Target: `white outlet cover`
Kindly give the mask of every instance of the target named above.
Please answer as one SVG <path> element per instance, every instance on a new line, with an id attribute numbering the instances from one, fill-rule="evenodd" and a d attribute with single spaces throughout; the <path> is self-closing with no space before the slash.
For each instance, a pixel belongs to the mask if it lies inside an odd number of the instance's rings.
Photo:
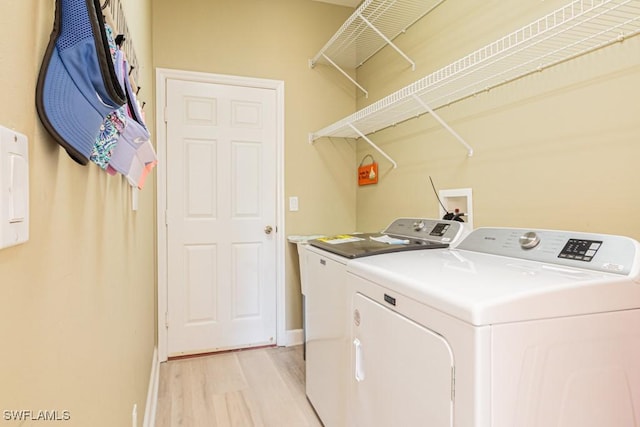
<path id="1" fill-rule="evenodd" d="M 473 230 L 473 211 L 472 188 L 461 188 L 459 189 L 446 189 L 438 191 L 438 195 L 443 204 L 447 207 L 447 210 L 452 211 L 452 207 L 448 203 L 449 200 L 455 200 L 464 199 L 466 202 L 466 208 L 461 209 L 465 215 L 464 217 L 465 223 L 467 223 L 470 230 Z M 440 218 L 442 218 L 446 213 L 441 205 L 439 208 Z"/>
<path id="2" fill-rule="evenodd" d="M 293 212 L 294 211 L 298 211 L 299 209 L 299 204 L 298 197 L 294 196 L 290 197 L 289 198 L 289 210 Z"/>

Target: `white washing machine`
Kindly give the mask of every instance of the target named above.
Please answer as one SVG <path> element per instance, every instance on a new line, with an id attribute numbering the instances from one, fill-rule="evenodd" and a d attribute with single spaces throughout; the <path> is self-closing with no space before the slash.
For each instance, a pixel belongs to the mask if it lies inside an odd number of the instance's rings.
<path id="1" fill-rule="evenodd" d="M 350 322 L 351 338 L 348 410 L 348 426 L 511 427 L 631 427 L 640 425 L 640 245 L 627 237 L 561 231 L 482 228 L 474 230 L 453 250 L 408 252 L 355 260 L 347 265 L 351 315 Z"/>
<path id="2" fill-rule="evenodd" d="M 302 248 L 301 258 L 305 266 L 304 302 L 306 370 L 306 394 L 325 427 L 348 427 L 347 418 L 348 377 L 350 344 L 349 337 L 349 295 L 347 291 L 346 274 L 347 265 L 351 260 L 360 258 L 379 259 L 391 253 L 424 252 L 423 249 L 444 249 L 459 241 L 463 233 L 463 224 L 455 221 L 435 220 L 420 218 L 399 218 L 394 221 L 381 233 L 348 234 L 312 240 Z"/>

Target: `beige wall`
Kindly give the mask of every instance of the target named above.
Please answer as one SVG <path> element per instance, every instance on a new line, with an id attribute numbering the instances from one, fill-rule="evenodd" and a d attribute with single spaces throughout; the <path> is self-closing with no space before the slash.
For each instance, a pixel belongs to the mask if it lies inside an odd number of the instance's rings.
<path id="1" fill-rule="evenodd" d="M 476 150 L 474 156 L 468 159 L 465 149 L 431 117 L 427 115 L 375 134 L 371 137 L 399 163 L 396 171 L 379 155 L 381 178 L 378 185 L 357 189 L 357 227 L 362 230 L 379 229 L 395 217 L 405 215 L 438 216 L 438 204 L 428 182 L 429 174 L 440 189 L 473 188 L 475 226 L 505 226 L 554 228 L 630 235 L 640 240 L 640 199 L 638 195 L 640 143 L 640 37 L 636 37 L 438 110 L 439 114 Z M 485 2 L 446 2 L 397 39 L 398 44 L 418 63 L 414 73 L 392 49 L 386 48 L 358 70 L 358 79 L 370 92 L 369 100 L 359 96 L 358 107 L 363 107 L 564 5 L 566 1 L 512 0 L 494 0 Z M 364 143 L 358 142 L 357 162 L 369 151 Z"/>
<path id="2" fill-rule="evenodd" d="M 110 177 L 94 165 L 83 167 L 73 162 L 45 131 L 36 115 L 34 97 L 37 75 L 53 24 L 54 2 L 37 0 L 6 0 L 0 6 L 0 123 L 29 137 L 30 173 L 30 240 L 25 244 L 0 251 L 0 339 L 0 410 L 69 410 L 71 418 L 70 426 L 130 426 L 133 405 L 137 404 L 140 423 L 143 415 L 154 344 L 155 261 L 154 252 L 154 177 L 140 195 L 140 210 L 131 212 L 130 190 L 121 177 Z M 135 2 L 129 21 L 135 30 L 140 60 L 150 66 L 150 0 Z M 152 106 L 151 67 L 141 73 L 139 84 L 150 89 L 140 93 L 142 99 Z"/>
<path id="3" fill-rule="evenodd" d="M 155 0 L 154 5 L 154 63 L 156 67 L 280 80 L 285 83 L 285 200 L 290 196 L 298 196 L 300 208 L 298 212 L 285 212 L 286 235 L 330 233 L 353 229 L 355 225 L 354 147 L 341 141 L 325 141 L 312 145 L 307 143 L 309 132 L 320 128 L 355 110 L 354 89 L 336 72 L 325 67 L 309 68 L 307 62 L 324 44 L 350 14 L 352 9 L 305 0 L 245 0 L 241 1 L 203 0 Z M 293 245 L 288 245 L 286 256 L 286 326 L 288 330 L 301 328 L 301 297 L 297 272 L 298 259 Z"/>

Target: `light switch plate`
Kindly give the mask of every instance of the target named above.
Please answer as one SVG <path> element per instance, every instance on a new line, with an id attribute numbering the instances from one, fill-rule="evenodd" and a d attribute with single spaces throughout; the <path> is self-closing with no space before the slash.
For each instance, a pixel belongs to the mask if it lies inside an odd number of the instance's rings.
<path id="1" fill-rule="evenodd" d="M 0 126 L 0 249 L 26 242 L 29 238 L 29 174 L 28 141 L 27 137 L 10 129 Z"/>

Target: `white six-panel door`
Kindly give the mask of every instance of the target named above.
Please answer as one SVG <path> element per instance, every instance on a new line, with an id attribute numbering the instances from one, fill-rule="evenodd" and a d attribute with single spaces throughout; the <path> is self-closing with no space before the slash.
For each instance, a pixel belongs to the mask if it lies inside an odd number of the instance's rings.
<path id="1" fill-rule="evenodd" d="M 276 327 L 276 96 L 275 90 L 168 79 L 166 88 L 167 202 L 167 347 L 169 356 L 262 345 L 275 343 Z"/>

